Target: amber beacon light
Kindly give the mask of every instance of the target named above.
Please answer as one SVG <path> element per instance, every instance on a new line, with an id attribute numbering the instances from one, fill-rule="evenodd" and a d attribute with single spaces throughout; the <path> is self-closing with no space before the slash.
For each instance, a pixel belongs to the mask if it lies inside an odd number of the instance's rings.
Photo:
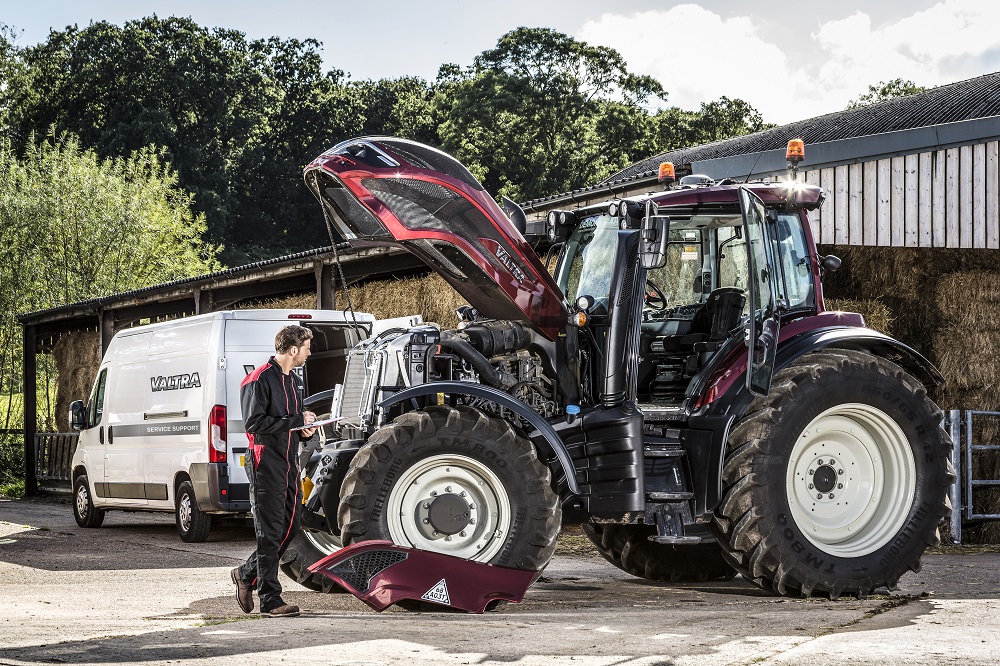
<path id="1" fill-rule="evenodd" d="M 800 162 L 804 160 L 805 155 L 804 146 L 804 141 L 800 138 L 788 140 L 786 152 L 786 157 L 789 175 L 790 180 L 795 180 L 798 166 Z"/>
<path id="2" fill-rule="evenodd" d="M 666 187 L 673 183 L 676 179 L 674 165 L 672 162 L 664 162 L 659 165 L 658 181 Z"/>

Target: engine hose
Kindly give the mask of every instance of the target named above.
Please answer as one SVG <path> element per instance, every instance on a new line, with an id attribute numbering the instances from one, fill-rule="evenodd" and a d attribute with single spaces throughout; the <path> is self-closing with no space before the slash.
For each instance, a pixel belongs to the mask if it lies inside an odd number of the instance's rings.
<path id="1" fill-rule="evenodd" d="M 469 362 L 479 374 L 482 381 L 487 384 L 505 390 L 514 384 L 509 381 L 505 382 L 502 376 L 490 363 L 488 359 L 479 352 L 468 342 L 454 333 L 442 331 L 439 343 L 442 347 L 450 349 Z"/>

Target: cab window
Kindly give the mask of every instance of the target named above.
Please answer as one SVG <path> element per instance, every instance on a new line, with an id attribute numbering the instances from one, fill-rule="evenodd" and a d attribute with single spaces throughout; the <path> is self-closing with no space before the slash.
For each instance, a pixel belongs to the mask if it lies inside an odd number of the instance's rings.
<path id="1" fill-rule="evenodd" d="M 105 395 L 107 376 L 107 368 L 102 369 L 96 382 L 89 402 L 87 423 L 88 427 L 96 426 L 101 420 L 103 413 L 103 406 Z"/>
<path id="2" fill-rule="evenodd" d="M 782 279 L 778 283 L 782 292 L 778 297 L 785 300 L 789 309 L 812 305 L 813 279 L 808 248 L 802 225 L 801 217 L 794 213 L 782 213 L 777 216 L 774 226 L 774 241 L 780 266 L 780 275 Z"/>

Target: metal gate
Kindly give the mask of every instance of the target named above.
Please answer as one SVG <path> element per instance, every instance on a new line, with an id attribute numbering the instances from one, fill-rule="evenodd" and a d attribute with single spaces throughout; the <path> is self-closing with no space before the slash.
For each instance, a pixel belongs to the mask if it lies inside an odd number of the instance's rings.
<path id="1" fill-rule="evenodd" d="M 953 511 L 951 521 L 952 540 L 957 544 L 962 544 L 962 527 L 964 522 L 979 521 L 1000 520 L 1000 513 L 988 513 L 981 510 L 981 502 L 977 502 L 977 490 L 992 487 L 1000 487 L 1000 479 L 976 477 L 974 473 L 977 467 L 974 462 L 982 457 L 985 452 L 993 451 L 1000 462 L 1000 435 L 995 442 L 979 441 L 977 426 L 982 424 L 984 420 L 993 419 L 1000 425 L 1000 412 L 969 410 L 963 411 L 953 410 L 947 413 L 945 424 L 953 442 L 952 460 L 956 473 L 956 482 L 952 485 L 950 492 Z M 990 477 L 1000 476 L 993 472 Z"/>

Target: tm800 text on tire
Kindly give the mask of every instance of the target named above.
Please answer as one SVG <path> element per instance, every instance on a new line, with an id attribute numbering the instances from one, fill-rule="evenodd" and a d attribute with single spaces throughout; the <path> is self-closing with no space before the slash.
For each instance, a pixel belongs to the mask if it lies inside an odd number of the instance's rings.
<path id="1" fill-rule="evenodd" d="M 345 544 L 378 539 L 473 560 L 525 570 L 541 570 L 553 554 L 561 520 L 561 506 L 551 486 L 549 469 L 539 460 L 531 443 L 515 432 L 510 423 L 472 408 L 444 406 L 406 413 L 375 433 L 354 457 L 342 487 L 339 519 Z"/>
<path id="2" fill-rule="evenodd" d="M 723 474 L 724 494 L 713 526 L 731 564 L 754 583 L 781 594 L 865 595 L 878 587 L 894 588 L 902 573 L 919 570 L 923 550 L 939 543 L 938 526 L 950 513 L 948 487 L 954 479 L 950 461 L 951 444 L 941 425 L 941 411 L 928 399 L 923 385 L 899 366 L 883 358 L 856 351 L 828 350 L 805 355 L 775 375 L 769 397 L 755 400 L 731 432 Z"/>

